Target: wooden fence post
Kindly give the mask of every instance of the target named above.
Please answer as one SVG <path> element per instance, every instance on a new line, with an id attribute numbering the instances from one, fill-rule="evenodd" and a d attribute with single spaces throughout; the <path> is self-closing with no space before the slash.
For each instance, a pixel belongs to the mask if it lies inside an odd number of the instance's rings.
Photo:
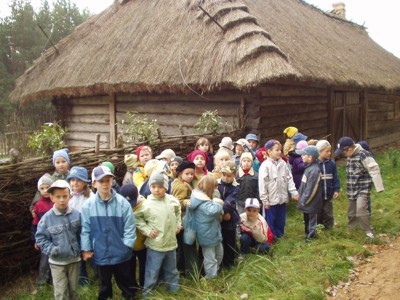
<path id="1" fill-rule="evenodd" d="M 95 143 L 95 153 L 97 154 L 99 153 L 100 145 L 100 134 L 96 134 Z"/>

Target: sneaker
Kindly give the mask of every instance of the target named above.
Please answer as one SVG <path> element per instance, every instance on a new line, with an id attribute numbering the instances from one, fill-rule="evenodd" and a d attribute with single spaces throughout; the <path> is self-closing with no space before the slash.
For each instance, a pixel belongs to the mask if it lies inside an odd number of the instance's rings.
<path id="1" fill-rule="evenodd" d="M 375 238 L 374 237 L 374 234 L 372 232 L 368 232 L 367 234 L 366 232 L 366 236 L 371 239 Z"/>

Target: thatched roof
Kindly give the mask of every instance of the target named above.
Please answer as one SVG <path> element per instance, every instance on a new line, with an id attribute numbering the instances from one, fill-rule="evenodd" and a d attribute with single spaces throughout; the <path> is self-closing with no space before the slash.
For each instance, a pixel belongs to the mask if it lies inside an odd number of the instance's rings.
<path id="1" fill-rule="evenodd" d="M 400 89 L 400 60 L 376 44 L 361 26 L 330 16 L 299 0 L 160 0 L 156 1 L 140 0 L 131 0 L 122 5 L 115 4 L 78 27 L 75 32 L 57 44 L 58 53 L 52 48 L 45 52 L 17 81 L 16 87 L 11 96 L 14 100 L 24 102 L 30 100 L 60 96 L 80 96 L 106 94 L 114 92 L 124 92 L 189 93 L 191 88 L 201 93 L 232 88 L 244 90 L 267 82 L 282 80 L 310 81 L 330 85 L 349 85 L 372 88 Z M 200 4 L 216 22 L 198 8 Z"/>

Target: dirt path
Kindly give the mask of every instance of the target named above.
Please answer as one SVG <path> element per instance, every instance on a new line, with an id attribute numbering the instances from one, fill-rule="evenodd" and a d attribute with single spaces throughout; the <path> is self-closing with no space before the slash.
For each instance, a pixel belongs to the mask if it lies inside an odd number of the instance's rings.
<path id="1" fill-rule="evenodd" d="M 374 245 L 367 247 L 376 254 L 364 261 L 358 262 L 359 264 L 355 269 L 351 271 L 351 281 L 347 282 L 341 282 L 335 287 L 330 288 L 328 292 L 331 296 L 327 298 L 331 300 L 351 300 L 360 299 L 364 300 L 369 299 L 374 300 L 381 299 L 383 300 L 400 299 L 400 237 L 395 240 L 384 245 Z"/>

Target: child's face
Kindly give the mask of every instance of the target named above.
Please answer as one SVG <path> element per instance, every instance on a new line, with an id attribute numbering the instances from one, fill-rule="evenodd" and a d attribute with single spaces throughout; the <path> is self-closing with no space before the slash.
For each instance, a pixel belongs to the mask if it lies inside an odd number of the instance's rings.
<path id="1" fill-rule="evenodd" d="M 234 173 L 227 173 L 223 172 L 222 175 L 221 180 L 224 182 L 229 184 L 233 182 L 235 178 L 236 174 Z"/>
<path id="2" fill-rule="evenodd" d="M 163 198 L 165 196 L 166 192 L 166 191 L 165 187 L 158 184 L 153 184 L 151 185 L 150 186 L 150 191 L 153 196 L 157 198 Z"/>
<path id="3" fill-rule="evenodd" d="M 198 146 L 198 149 L 206 153 L 209 151 L 209 146 L 206 142 L 205 144 L 202 144 Z"/>
<path id="4" fill-rule="evenodd" d="M 184 182 L 191 183 L 193 181 L 194 177 L 194 169 L 189 168 L 184 170 L 180 173 L 180 177 Z"/>
<path id="5" fill-rule="evenodd" d="M 178 166 L 179 166 L 179 162 L 175 161 L 171 162 L 169 166 L 171 171 L 174 172 L 175 172 Z"/>
<path id="6" fill-rule="evenodd" d="M 225 162 L 230 161 L 230 158 L 228 157 L 221 157 L 218 163 L 218 167 L 222 167 L 222 166 Z"/>
<path id="7" fill-rule="evenodd" d="M 243 147 L 240 145 L 236 145 L 235 148 L 235 152 L 237 156 L 241 156 L 244 151 Z"/>
<path id="8" fill-rule="evenodd" d="M 250 170 L 252 166 L 252 161 L 248 158 L 244 158 L 243 160 L 242 158 L 241 165 L 242 169 L 245 170 Z"/>
<path id="9" fill-rule="evenodd" d="M 112 186 L 113 178 L 112 176 L 104 176 L 101 180 L 95 181 L 94 180 L 93 185 L 97 190 L 101 196 L 103 195 L 108 196 L 106 195 L 110 195 Z M 105 200 L 107 199 L 102 199 Z"/>
<path id="10" fill-rule="evenodd" d="M 329 159 L 331 156 L 331 151 L 332 147 L 330 146 L 327 147 L 321 151 L 320 152 L 320 157 L 319 155 L 320 160 L 324 161 L 325 160 Z"/>
<path id="11" fill-rule="evenodd" d="M 259 213 L 259 209 L 251 207 L 249 207 L 245 209 L 247 217 L 248 220 L 251 221 L 255 221 L 257 218 Z"/>
<path id="12" fill-rule="evenodd" d="M 56 157 L 54 164 L 55 168 L 58 173 L 63 174 L 67 172 L 68 170 L 68 163 L 66 159 L 62 157 Z"/>
<path id="13" fill-rule="evenodd" d="M 350 147 L 346 149 L 342 152 L 344 156 L 348 158 L 352 156 L 354 151 L 354 147 Z"/>
<path id="14" fill-rule="evenodd" d="M 304 154 L 304 155 L 301 156 L 302 159 L 304 163 L 311 163 L 313 160 L 312 156 Z"/>
<path id="15" fill-rule="evenodd" d="M 68 206 L 69 199 L 71 198 L 70 192 L 68 188 L 62 189 L 61 189 L 58 188 L 53 190 L 52 194 L 50 194 L 50 198 L 54 204 L 55 207 L 60 210 L 65 210 Z"/>
<path id="16" fill-rule="evenodd" d="M 252 149 L 256 149 L 258 144 L 259 143 L 255 140 L 250 139 L 249 141 L 248 139 L 249 145 L 250 143 L 250 148 Z"/>
<path id="17" fill-rule="evenodd" d="M 275 144 L 272 148 L 268 150 L 268 154 L 271 159 L 275 160 L 279 160 L 281 157 L 281 145 L 279 144 Z"/>
<path id="18" fill-rule="evenodd" d="M 47 189 L 48 190 L 50 186 L 47 184 L 42 184 L 41 186 L 40 184 L 39 191 L 42 197 L 49 198 L 49 194 L 47 193 Z"/>
<path id="19" fill-rule="evenodd" d="M 193 163 L 195 164 L 196 168 L 204 168 L 206 163 L 204 157 L 202 155 L 198 155 L 194 158 Z"/>
<path id="20" fill-rule="evenodd" d="M 140 150 L 139 160 L 144 166 L 151 158 L 152 160 L 152 155 L 150 151 L 145 149 L 141 151 Z"/>
<path id="21" fill-rule="evenodd" d="M 79 179 L 75 178 L 71 178 L 70 181 L 70 185 L 73 191 L 76 192 L 80 193 L 81 192 L 84 190 L 87 184 L 87 183 Z"/>

